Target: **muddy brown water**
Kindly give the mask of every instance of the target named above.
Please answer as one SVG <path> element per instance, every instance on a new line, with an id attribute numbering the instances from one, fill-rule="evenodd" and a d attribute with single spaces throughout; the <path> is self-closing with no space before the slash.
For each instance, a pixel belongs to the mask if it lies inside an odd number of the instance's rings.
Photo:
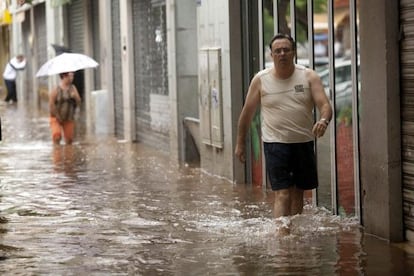
<path id="1" fill-rule="evenodd" d="M 413 275 L 414 256 L 408 245 L 399 246 L 365 234 L 356 219 L 333 216 L 328 210 L 307 205 L 304 214 L 276 220 L 272 218 L 272 193 L 242 184 L 234 184 L 226 180 L 206 174 L 197 168 L 183 166 L 179 167 L 163 153 L 136 143 L 129 143 L 107 136 L 78 133 L 75 144 L 68 146 L 53 146 L 50 137 L 47 116 L 41 112 L 30 110 L 22 105 L 0 105 L 3 140 L 0 144 L 0 274 L 5 275 Z M 290 223 L 290 235 L 276 236 L 279 228 Z"/>

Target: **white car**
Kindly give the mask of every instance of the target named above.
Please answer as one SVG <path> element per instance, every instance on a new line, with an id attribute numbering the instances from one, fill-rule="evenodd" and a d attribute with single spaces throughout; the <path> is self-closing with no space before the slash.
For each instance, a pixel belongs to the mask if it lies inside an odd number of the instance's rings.
<path id="1" fill-rule="evenodd" d="M 346 106 L 351 106 L 352 102 L 352 88 L 351 65 L 351 60 L 343 60 L 335 62 L 335 85 L 336 99 L 335 97 L 336 108 L 339 110 Z M 325 88 L 326 93 L 330 99 L 331 98 L 329 86 L 329 68 L 327 68 L 320 72 L 319 72 L 322 82 Z M 358 87 L 360 87 L 359 84 L 359 76 L 358 79 Z M 358 75 L 359 73 L 359 64 L 358 66 Z"/>

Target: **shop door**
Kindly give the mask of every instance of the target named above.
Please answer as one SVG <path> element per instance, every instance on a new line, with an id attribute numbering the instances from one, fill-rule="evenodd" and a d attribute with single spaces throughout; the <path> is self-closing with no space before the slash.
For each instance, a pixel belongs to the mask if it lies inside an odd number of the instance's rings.
<path id="1" fill-rule="evenodd" d="M 169 129 L 170 125 L 169 116 L 168 78 L 167 71 L 167 51 L 166 28 L 166 8 L 164 0 L 136 0 L 132 1 L 133 11 L 134 58 L 135 77 L 136 121 L 136 136 L 139 141 L 164 150 L 169 151 Z"/>

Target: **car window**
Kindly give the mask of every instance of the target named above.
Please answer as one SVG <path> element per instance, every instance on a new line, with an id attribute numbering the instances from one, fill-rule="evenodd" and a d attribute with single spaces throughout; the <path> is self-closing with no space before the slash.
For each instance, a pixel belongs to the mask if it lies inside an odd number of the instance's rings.
<path id="1" fill-rule="evenodd" d="M 338 83 L 349 81 L 351 80 L 351 65 L 349 64 L 339 67 L 337 67 L 335 71 L 335 82 Z"/>
<path id="2" fill-rule="evenodd" d="M 326 71 L 322 72 L 321 76 L 320 76 L 324 87 L 328 87 L 329 85 L 329 74 L 328 70 L 324 70 Z"/>
<path id="3" fill-rule="evenodd" d="M 349 63 L 345 64 L 338 65 L 335 69 L 335 84 L 351 81 L 351 64 Z M 323 84 L 325 87 L 329 86 L 329 69 L 327 68 L 319 73 L 320 76 Z M 358 70 L 359 72 L 359 67 Z"/>

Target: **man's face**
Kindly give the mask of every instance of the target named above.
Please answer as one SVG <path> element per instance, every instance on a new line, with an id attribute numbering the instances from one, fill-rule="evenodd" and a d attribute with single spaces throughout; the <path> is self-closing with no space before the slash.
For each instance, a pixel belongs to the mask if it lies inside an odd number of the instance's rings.
<path id="1" fill-rule="evenodd" d="M 293 63 L 293 59 L 295 55 L 295 53 L 289 40 L 284 38 L 282 39 L 276 39 L 272 44 L 272 50 L 271 55 L 276 66 L 281 66 L 292 65 Z"/>

